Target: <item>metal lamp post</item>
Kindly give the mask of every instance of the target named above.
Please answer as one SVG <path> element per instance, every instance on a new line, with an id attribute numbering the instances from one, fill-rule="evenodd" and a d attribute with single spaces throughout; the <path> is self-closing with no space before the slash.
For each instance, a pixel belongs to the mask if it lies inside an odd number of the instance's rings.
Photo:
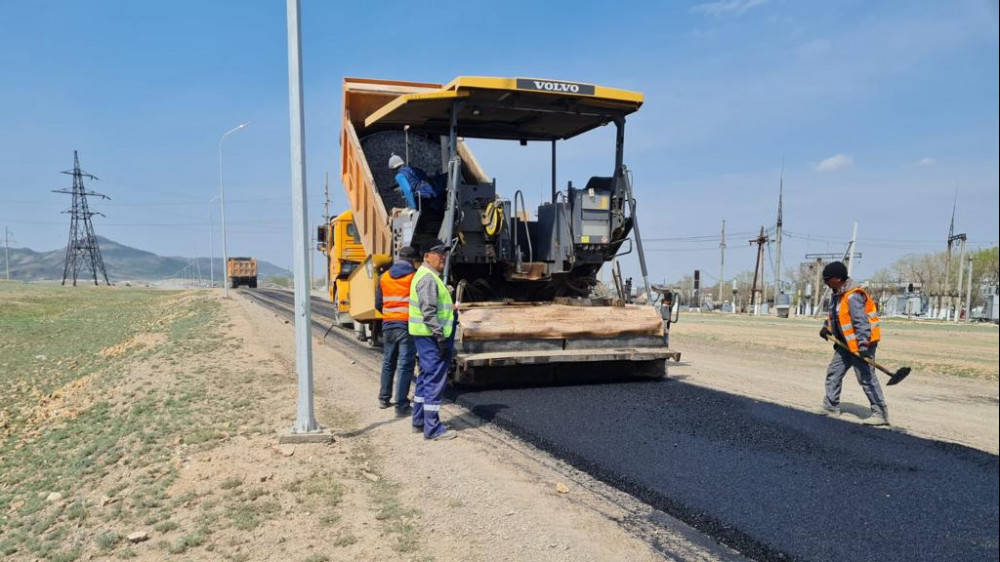
<path id="1" fill-rule="evenodd" d="M 222 278 L 224 290 L 224 295 L 227 299 L 229 295 L 228 268 L 228 252 L 226 226 L 225 201 L 223 177 L 223 143 L 228 136 L 249 126 L 249 122 L 245 122 L 235 127 L 224 133 L 220 139 L 219 146 L 219 194 L 221 210 L 223 249 L 224 254 L 222 267 L 224 272 Z"/>

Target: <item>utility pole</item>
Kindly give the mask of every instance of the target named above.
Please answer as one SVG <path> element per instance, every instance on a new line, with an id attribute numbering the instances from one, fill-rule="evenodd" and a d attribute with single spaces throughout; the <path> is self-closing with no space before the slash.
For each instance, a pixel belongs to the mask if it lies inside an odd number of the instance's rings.
<path id="1" fill-rule="evenodd" d="M 782 163 L 781 174 L 779 182 L 779 197 L 776 230 L 775 290 L 775 303 L 777 306 L 778 300 L 778 295 L 782 293 L 781 284 L 781 250 L 782 238 L 783 216 L 782 208 L 783 200 L 783 181 L 784 159 L 782 159 Z"/>
<path id="2" fill-rule="evenodd" d="M 324 199 L 324 228 L 326 232 L 326 239 L 325 246 L 326 268 L 324 272 L 326 294 L 330 295 L 330 277 L 329 273 L 330 269 L 329 246 L 331 242 L 330 238 L 331 234 L 329 226 L 330 222 L 329 207 L 329 173 L 325 172 Z"/>
<path id="3" fill-rule="evenodd" d="M 750 309 L 753 315 L 759 315 L 760 299 L 758 295 L 758 279 L 760 278 L 763 284 L 763 254 L 764 244 L 768 242 L 768 238 L 765 234 L 763 225 L 757 238 L 749 240 L 750 245 L 757 244 L 758 246 L 754 275 L 751 290 L 751 296 Z"/>
<path id="4" fill-rule="evenodd" d="M 84 172 L 80 169 L 78 153 L 74 150 L 74 170 L 61 172 L 73 177 L 72 189 L 52 190 L 53 192 L 73 195 L 71 209 L 62 213 L 71 215 L 71 222 L 65 260 L 62 284 L 65 285 L 67 277 L 72 276 L 72 285 L 76 285 L 81 264 L 90 267 L 95 285 L 99 285 L 98 272 L 104 277 L 106 284 L 110 285 L 91 220 L 92 215 L 105 216 L 98 212 L 89 210 L 87 195 L 109 199 L 106 195 L 86 190 L 83 183 L 83 178 L 98 180 L 96 176 Z M 81 263 L 81 257 L 87 260 Z"/>
<path id="5" fill-rule="evenodd" d="M 722 222 L 722 227 L 720 249 L 721 256 L 720 267 L 719 287 L 718 292 L 718 299 L 721 306 L 724 300 L 725 268 L 725 251 L 726 247 L 725 238 L 725 219 Z"/>
<path id="6" fill-rule="evenodd" d="M 852 272 L 853 266 L 853 261 L 855 252 L 856 238 L 858 225 L 856 221 L 855 221 L 853 226 L 852 237 L 850 242 L 845 256 L 847 263 L 848 276 L 850 277 Z"/>
<path id="7" fill-rule="evenodd" d="M 4 230 L 5 259 L 6 279 L 8 281 L 10 280 L 9 257 L 10 231 L 5 225 Z"/>
<path id="8" fill-rule="evenodd" d="M 962 309 L 962 291 L 964 286 L 963 281 L 963 274 L 965 269 L 964 265 L 966 254 L 966 243 L 967 239 L 966 234 L 962 233 L 954 237 L 960 242 L 960 254 L 958 272 L 958 277 L 956 289 L 956 296 L 957 300 L 955 309 L 954 322 L 959 322 Z"/>
<path id="9" fill-rule="evenodd" d="M 822 299 L 825 294 L 821 289 L 822 286 L 821 275 L 824 266 L 822 258 L 817 258 L 814 267 L 814 278 L 813 285 L 815 288 L 812 306 L 812 315 L 817 315 L 822 304 Z"/>
<path id="10" fill-rule="evenodd" d="M 939 304 L 939 309 L 945 311 L 944 319 L 948 319 L 950 304 L 950 297 L 948 300 L 948 307 L 944 305 L 945 293 L 949 292 L 950 286 L 950 274 L 953 244 L 956 239 L 954 235 L 954 226 L 957 203 L 957 192 L 956 190 L 947 241 L 946 273 L 943 285 L 941 287 L 941 293 L 938 298 Z"/>
<path id="11" fill-rule="evenodd" d="M 210 257 L 210 288 L 214 288 L 214 251 L 213 232 L 214 228 L 213 221 L 213 215 L 211 205 L 209 211 L 209 222 L 210 226 L 209 231 Z"/>
<path id="12" fill-rule="evenodd" d="M 966 311 L 965 322 L 971 322 L 971 304 L 973 268 L 973 259 L 970 254 L 968 257 L 968 272 L 967 279 L 966 302 Z"/>

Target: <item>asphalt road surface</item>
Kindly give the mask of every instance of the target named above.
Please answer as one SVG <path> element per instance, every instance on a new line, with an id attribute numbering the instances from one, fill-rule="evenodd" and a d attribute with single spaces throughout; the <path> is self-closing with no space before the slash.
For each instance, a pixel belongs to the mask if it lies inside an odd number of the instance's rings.
<path id="1" fill-rule="evenodd" d="M 959 445 L 917 438 L 896 430 L 868 427 L 692 385 L 672 379 L 658 381 L 529 388 L 451 391 L 450 395 L 459 405 L 604 481 L 689 524 L 742 553 L 757 560 L 859 561 L 998 560 L 1000 473 L 997 456 Z M 313 298 L 318 313 L 329 311 L 329 304 Z"/>
<path id="2" fill-rule="evenodd" d="M 458 404 L 607 482 L 680 519 L 750 557 L 761 560 L 859 561 L 970 560 L 998 560 L 999 457 L 962 446 L 920 439 L 892 430 L 862 426 L 667 379 L 663 381 L 576 386 L 456 392 Z"/>

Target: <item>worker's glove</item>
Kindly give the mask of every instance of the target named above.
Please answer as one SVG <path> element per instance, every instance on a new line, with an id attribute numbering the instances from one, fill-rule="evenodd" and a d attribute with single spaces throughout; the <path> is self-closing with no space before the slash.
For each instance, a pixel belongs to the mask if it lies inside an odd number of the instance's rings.
<path id="1" fill-rule="evenodd" d="M 447 358 L 449 351 L 449 347 L 448 342 L 446 338 L 442 338 L 437 340 L 437 344 L 442 358 Z"/>
<path id="2" fill-rule="evenodd" d="M 830 334 L 829 330 L 824 326 L 825 327 L 822 327 L 819 333 L 819 335 L 822 339 L 826 340 Z"/>
<path id="3" fill-rule="evenodd" d="M 866 345 L 863 348 L 859 343 L 859 355 L 863 358 L 868 359 L 872 359 L 873 355 L 872 349 Z"/>

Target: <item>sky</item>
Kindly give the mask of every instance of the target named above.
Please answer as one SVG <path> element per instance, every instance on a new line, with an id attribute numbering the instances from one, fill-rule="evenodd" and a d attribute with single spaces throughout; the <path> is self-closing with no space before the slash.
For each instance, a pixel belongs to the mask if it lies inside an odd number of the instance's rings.
<path id="1" fill-rule="evenodd" d="M 900 2 L 740 0 L 657 2 L 425 2 L 349 3 L 301 0 L 309 223 L 322 223 L 325 178 L 328 173 L 331 214 L 346 209 L 338 162 L 342 78 L 359 77 L 444 83 L 460 75 L 550 78 L 642 91 L 645 105 L 627 120 L 624 160 L 633 172 L 650 277 L 655 282 L 676 280 L 698 268 L 709 285 L 720 276 L 720 227 L 726 222 L 725 276 L 754 269 L 755 249 L 748 241 L 763 227 L 773 231 L 780 186 L 784 185 L 783 271 L 803 261 L 806 253 L 842 253 L 858 224 L 856 277 L 863 279 L 907 254 L 944 250 L 954 203 L 956 233 L 967 233 L 970 249 L 997 245 L 1000 135 L 997 1 Z M 8 227 L 12 246 L 47 251 L 66 246 L 69 196 L 50 191 L 70 187 L 73 150 L 79 150 L 82 168 L 100 178 L 85 185 L 112 198 L 92 201 L 96 234 L 165 256 L 221 256 L 219 141 L 224 132 L 245 121 L 251 125 L 225 139 L 223 161 L 229 255 L 253 255 L 288 269 L 293 263 L 286 18 L 284 1 L 0 1 L 0 240 Z M 522 188 L 530 202 L 548 191 L 549 157 L 546 147 L 491 141 L 471 141 L 476 156 L 504 196 Z M 584 184 L 590 176 L 612 174 L 615 132 L 609 126 L 559 145 L 559 183 Z M 627 275 L 639 275 L 635 253 L 622 261 Z M 768 267 L 773 267 L 778 248 L 768 244 Z"/>

